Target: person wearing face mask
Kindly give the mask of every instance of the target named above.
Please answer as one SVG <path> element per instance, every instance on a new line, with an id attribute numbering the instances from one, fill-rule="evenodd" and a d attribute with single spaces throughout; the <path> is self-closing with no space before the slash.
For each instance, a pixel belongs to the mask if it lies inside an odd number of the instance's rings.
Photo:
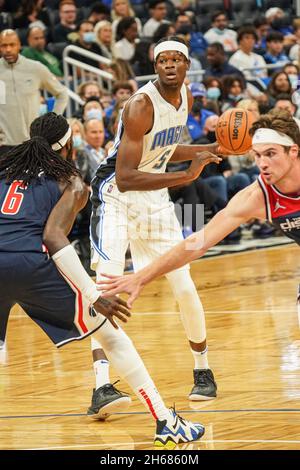
<path id="1" fill-rule="evenodd" d="M 96 42 L 96 37 L 94 31 L 94 25 L 91 21 L 85 20 L 80 23 L 78 33 L 79 37 L 74 43 L 74 45 L 93 53 L 100 55 L 102 55 L 101 49 Z M 69 55 L 74 59 L 78 60 L 86 64 L 97 68 L 101 68 L 100 64 L 96 60 L 85 57 L 77 53 L 72 51 Z"/>
<path id="2" fill-rule="evenodd" d="M 297 90 L 298 86 L 299 78 L 299 66 L 295 64 L 291 63 L 287 63 L 283 68 L 282 71 L 286 73 L 287 74 L 293 91 Z"/>
<path id="3" fill-rule="evenodd" d="M 238 107 L 238 103 L 243 99 L 248 97 L 244 81 L 238 76 L 230 75 L 232 76 L 225 76 L 222 82 L 223 84 L 223 94 L 224 98 L 222 108 L 222 112 L 224 112 L 228 109 Z"/>
<path id="4" fill-rule="evenodd" d="M 207 107 L 214 112 L 219 115 L 220 114 L 220 110 L 222 99 L 222 81 L 213 77 L 208 77 L 203 80 L 203 82 L 207 91 L 207 101 L 208 99 Z"/>
<path id="5" fill-rule="evenodd" d="M 238 47 L 237 42 L 237 33 L 227 27 L 228 25 L 228 19 L 225 12 L 221 11 L 213 13 L 212 20 L 212 27 L 204 35 L 204 37 L 209 44 L 215 43 L 215 42 L 223 44 L 224 48 L 226 52 L 232 52 L 236 51 Z"/>
<path id="6" fill-rule="evenodd" d="M 83 106 L 82 111 L 82 118 L 83 122 L 85 122 L 91 119 L 96 119 L 100 121 L 104 120 L 105 114 L 105 113 L 102 106 L 100 102 L 100 99 L 94 96 L 92 96 L 88 98 L 87 99 Z"/>
<path id="7" fill-rule="evenodd" d="M 85 206 L 78 214 L 68 237 L 75 249 L 84 267 L 89 274 L 93 276 L 93 272 L 90 269 L 90 253 L 89 230 L 89 224 L 91 213 L 91 204 L 89 200 Z M 72 159 L 76 167 L 80 172 L 82 179 L 89 188 L 92 177 L 92 172 L 87 151 L 85 149 L 85 136 L 84 127 L 80 120 L 72 117 L 68 122 L 72 131 Z"/>

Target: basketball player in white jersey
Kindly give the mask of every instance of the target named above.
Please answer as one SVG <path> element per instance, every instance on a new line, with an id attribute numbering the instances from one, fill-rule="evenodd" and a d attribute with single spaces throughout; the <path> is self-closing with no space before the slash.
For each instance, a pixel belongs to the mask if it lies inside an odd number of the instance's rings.
<path id="1" fill-rule="evenodd" d="M 300 245 L 300 133 L 298 125 L 287 111 L 278 111 L 276 115 L 272 113 L 262 116 L 255 122 L 250 131 L 252 137 L 252 149 L 256 163 L 260 170 L 260 174 L 258 180 L 235 195 L 224 209 L 216 214 L 204 228 L 191 236 L 145 268 L 133 275 L 112 278 L 99 286 L 102 290 L 106 289 L 105 295 L 109 296 L 123 292 L 130 294 L 127 305 L 131 306 L 144 286 L 152 280 L 204 255 L 207 250 L 215 245 L 240 225 L 253 218 L 268 220 L 285 235 Z M 298 315 L 299 313 L 299 295 L 298 297 Z"/>
<path id="2" fill-rule="evenodd" d="M 107 159 L 98 169 L 96 176 L 92 182 L 92 198 L 93 209 L 91 221 L 91 239 L 93 251 L 92 268 L 97 272 L 97 281 L 101 281 L 101 272 L 116 275 L 124 274 L 125 256 L 129 243 L 135 272 L 145 266 L 151 261 L 167 251 L 182 239 L 182 232 L 169 196 L 167 188 L 193 181 L 199 176 L 204 166 L 211 162 L 219 162 L 220 158 L 211 153 L 217 149 L 217 145 L 180 145 L 179 141 L 187 120 L 188 113 L 192 106 L 192 96 L 184 81 L 190 64 L 188 50 L 183 40 L 173 37 L 162 39 L 154 48 L 155 69 L 158 75 L 158 79 L 143 86 L 126 103 L 119 125 L 114 144 Z M 167 275 L 180 309 L 183 324 L 194 359 L 194 385 L 189 396 L 190 400 L 207 400 L 215 398 L 217 388 L 213 374 L 208 365 L 205 320 L 203 308 L 190 274 L 188 265 Z M 118 391 L 110 382 L 107 360 L 98 341 L 92 338 L 92 346 L 96 384 L 88 414 L 92 418 L 101 419 L 130 403 L 130 397 Z M 166 166 L 169 161 L 175 162 L 192 160 L 190 167 L 185 171 L 166 173 Z M 172 334 L 172 324 L 170 330 L 167 334 Z"/>

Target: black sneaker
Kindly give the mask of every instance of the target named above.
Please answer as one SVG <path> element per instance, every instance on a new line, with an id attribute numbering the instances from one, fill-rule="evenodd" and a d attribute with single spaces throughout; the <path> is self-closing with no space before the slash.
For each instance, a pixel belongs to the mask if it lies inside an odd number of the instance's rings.
<path id="1" fill-rule="evenodd" d="M 87 415 L 91 418 L 97 420 L 105 420 L 110 414 L 118 412 L 127 410 L 131 402 L 130 396 L 116 389 L 113 384 L 108 383 L 97 389 L 93 389 L 92 401 L 90 406 L 87 411 Z"/>
<path id="2" fill-rule="evenodd" d="M 188 398 L 193 401 L 209 400 L 214 399 L 217 395 L 216 390 L 217 392 L 217 385 L 214 379 L 213 372 L 209 369 L 194 369 L 193 374 L 194 372 L 194 386 Z"/>

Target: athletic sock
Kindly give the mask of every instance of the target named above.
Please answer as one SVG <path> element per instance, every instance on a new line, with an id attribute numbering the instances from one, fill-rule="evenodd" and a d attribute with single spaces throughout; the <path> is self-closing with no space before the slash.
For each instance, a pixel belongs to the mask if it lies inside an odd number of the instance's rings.
<path id="1" fill-rule="evenodd" d="M 155 420 L 166 420 L 169 422 L 172 417 L 170 410 L 166 407 L 163 401 L 152 380 L 149 381 L 138 387 L 134 389 L 135 392 L 141 401 L 149 410 Z"/>
<path id="2" fill-rule="evenodd" d="M 108 383 L 110 383 L 109 372 L 109 364 L 108 360 L 102 359 L 101 359 L 94 362 L 93 365 L 96 381 L 96 390 L 100 388 L 102 386 Z"/>
<path id="3" fill-rule="evenodd" d="M 200 352 L 195 351 L 191 349 L 192 354 L 193 354 L 195 365 L 194 369 L 209 369 L 208 358 L 208 348 L 206 347 L 204 351 Z"/>

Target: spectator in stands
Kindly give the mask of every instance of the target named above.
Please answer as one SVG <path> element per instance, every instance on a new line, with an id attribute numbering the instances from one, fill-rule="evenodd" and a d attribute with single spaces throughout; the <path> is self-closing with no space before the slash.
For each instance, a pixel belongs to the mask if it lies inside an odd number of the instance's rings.
<path id="1" fill-rule="evenodd" d="M 98 82 L 92 81 L 89 81 L 81 83 L 77 90 L 78 95 L 79 95 L 82 100 L 82 101 L 86 102 L 88 98 L 92 97 L 96 97 L 99 99 L 101 99 L 103 91 L 101 87 Z"/>
<path id="2" fill-rule="evenodd" d="M 113 101 L 112 93 L 111 92 L 107 90 L 103 90 L 102 95 L 100 99 L 101 104 L 104 110 L 106 115 L 107 115 L 107 110 L 111 105 Z"/>
<path id="3" fill-rule="evenodd" d="M 289 53 L 289 57 L 291 61 L 297 61 L 299 64 L 300 50 L 300 45 L 299 47 L 300 41 L 300 24 L 298 23 L 296 23 L 294 29 L 295 43 L 290 49 Z"/>
<path id="4" fill-rule="evenodd" d="M 101 100 L 96 97 L 92 96 L 88 98 L 87 99 L 83 106 L 82 111 L 82 118 L 83 122 L 87 122 L 88 120 L 95 119 L 101 121 L 103 120 L 105 116 L 105 112 L 100 101 Z"/>
<path id="5" fill-rule="evenodd" d="M 117 27 L 119 23 L 123 18 L 130 17 L 134 17 L 136 21 L 138 31 L 138 35 L 141 36 L 142 34 L 142 26 L 141 22 L 139 18 L 135 16 L 135 13 L 131 5 L 129 0 L 113 0 L 112 2 L 111 17 L 113 21 L 112 24 L 112 32 L 113 40 L 116 41 L 117 35 Z"/>
<path id="6" fill-rule="evenodd" d="M 90 270 L 90 253 L 89 230 L 89 224 L 91 213 L 91 204 L 89 200 L 86 205 L 79 213 L 76 218 L 68 238 L 76 250 L 85 268 L 91 276 L 93 274 Z M 73 145 L 72 158 L 75 165 L 80 171 L 82 177 L 85 183 L 89 186 L 92 178 L 92 172 L 89 163 L 89 157 L 85 149 L 85 134 L 83 124 L 77 119 L 68 119 L 68 121 L 72 130 L 72 135 Z"/>
<path id="7" fill-rule="evenodd" d="M 116 37 L 117 41 L 114 46 L 113 50 L 113 54 L 116 59 L 120 59 L 129 61 L 133 59 L 134 55 L 135 55 L 136 43 L 138 36 L 138 30 L 136 21 L 134 17 L 124 17 L 118 24 L 117 29 L 117 33 Z"/>
<path id="8" fill-rule="evenodd" d="M 221 80 L 211 76 L 207 76 L 203 81 L 204 86 L 206 87 L 207 97 L 208 102 L 207 105 L 208 107 L 209 101 L 213 102 L 216 106 L 215 107 L 215 111 L 219 116 L 220 112 L 222 99 L 222 94 L 223 86 Z"/>
<path id="9" fill-rule="evenodd" d="M 203 68 L 199 58 L 196 57 L 191 55 L 190 47 L 191 33 L 189 26 L 185 25 L 182 26 L 177 29 L 177 37 L 182 38 L 187 46 L 189 50 L 189 55 L 190 63 L 189 72 L 194 72 L 200 71 L 197 75 L 193 73 L 192 78 L 193 82 L 200 82 L 202 81 L 203 73 Z M 187 83 L 189 79 L 187 77 L 186 79 L 186 83 Z"/>
<path id="10" fill-rule="evenodd" d="M 284 37 L 282 33 L 278 31 L 272 31 L 267 35 L 266 40 L 267 50 L 264 56 L 265 62 L 268 64 L 275 64 L 284 62 L 288 62 L 289 60 L 287 56 L 284 51 Z M 282 63 L 277 69 L 273 69 L 269 71 L 270 75 L 275 71 L 279 71 L 282 67 Z"/>
<path id="11" fill-rule="evenodd" d="M 73 147 L 72 154 L 72 158 L 76 166 L 80 171 L 83 178 L 86 184 L 90 185 L 91 179 L 90 169 L 89 169 L 87 153 L 84 149 L 85 145 L 85 136 L 84 127 L 80 120 L 75 118 L 70 118 L 68 121 L 72 131 L 72 141 Z"/>
<path id="12" fill-rule="evenodd" d="M 166 22 L 167 12 L 167 8 L 165 2 L 161 0 L 150 0 L 148 4 L 149 8 L 150 17 L 148 21 L 144 24 L 143 31 L 143 36 L 145 37 L 152 38 L 156 30 L 162 22 Z"/>
<path id="13" fill-rule="evenodd" d="M 299 74 L 300 70 L 298 65 L 291 63 L 287 63 L 282 69 L 283 72 L 287 73 L 288 76 L 293 90 L 295 90 L 298 88 L 299 82 Z"/>
<path id="14" fill-rule="evenodd" d="M 49 15 L 47 11 L 43 6 L 45 0 L 22 0 L 20 6 L 18 10 L 14 16 L 14 28 L 23 29 L 27 29 L 31 25 L 35 26 L 39 26 L 45 29 L 50 26 L 50 20 Z"/>
<path id="15" fill-rule="evenodd" d="M 189 86 L 193 97 L 194 101 L 191 112 L 188 114 L 187 125 L 191 138 L 194 143 L 206 143 L 201 140 L 204 135 L 204 129 L 205 123 L 208 117 L 214 115 L 215 113 L 206 109 L 207 103 L 207 92 L 205 86 L 201 83 L 192 82 Z"/>
<path id="16" fill-rule="evenodd" d="M 270 30 L 270 27 L 265 17 L 266 16 L 260 16 L 253 20 L 253 27 L 254 25 L 256 31 L 257 37 L 258 38 L 254 49 L 256 53 L 263 54 L 266 50 L 266 37 Z"/>
<path id="17" fill-rule="evenodd" d="M 267 70 L 264 68 L 258 68 L 266 65 L 265 59 L 259 55 L 253 52 L 254 46 L 258 39 L 255 28 L 251 26 L 243 26 L 238 30 L 238 34 L 237 39 L 239 46 L 239 50 L 234 53 L 229 60 L 229 64 L 237 68 L 242 71 L 247 81 L 248 80 L 254 80 L 257 78 L 267 78 Z M 250 68 L 252 70 L 244 70 Z"/>
<path id="18" fill-rule="evenodd" d="M 86 141 L 85 149 L 88 156 L 88 160 L 92 179 L 95 175 L 97 169 L 101 162 L 105 159 L 106 155 L 103 147 L 105 139 L 105 132 L 103 120 L 94 119 L 90 119 L 84 122 L 85 137 Z"/>
<path id="19" fill-rule="evenodd" d="M 40 62 L 44 65 L 49 69 L 51 73 L 60 78 L 63 76 L 59 61 L 55 56 L 49 53 L 46 49 L 46 40 L 44 30 L 39 27 L 33 27 L 28 29 L 27 37 L 28 47 L 23 48 L 21 54 L 29 59 L 35 60 Z"/>
<path id="20" fill-rule="evenodd" d="M 226 52 L 232 52 L 236 51 L 238 47 L 237 42 L 237 34 L 235 31 L 228 28 L 228 19 L 226 13 L 222 11 L 218 11 L 212 15 L 212 27 L 203 35 L 209 45 L 216 42 L 222 43 Z"/>
<path id="21" fill-rule="evenodd" d="M 222 81 L 223 85 L 223 99 L 222 112 L 226 111 L 226 110 L 231 108 L 238 107 L 239 101 L 248 97 L 246 90 L 245 83 L 239 76 L 229 75 L 224 77 Z"/>
<path id="22" fill-rule="evenodd" d="M 13 27 L 13 19 L 12 15 L 8 10 L 8 2 L 5 0 L 0 0 L 0 32 L 5 29 L 8 29 Z"/>
<path id="23" fill-rule="evenodd" d="M 46 90 L 55 97 L 54 113 L 63 113 L 66 107 L 68 99 L 68 95 L 67 90 L 47 68 L 39 62 L 30 60 L 20 55 L 21 44 L 18 36 L 14 30 L 5 30 L 0 33 L 0 53 L 2 57 L 0 60 L 0 77 L 5 86 L 5 92 L 4 100 L 0 100 L 0 122 L 8 145 L 17 145 L 29 138 L 29 129 L 32 121 L 39 116 L 40 102 L 40 90 Z"/>
<path id="24" fill-rule="evenodd" d="M 135 92 L 138 88 L 138 84 L 135 80 L 135 75 L 131 66 L 128 61 L 121 59 L 116 59 L 114 60 L 113 60 L 110 66 L 107 70 L 108 72 L 112 73 L 113 76 L 115 81 L 129 81 L 131 85 Z"/>
<path id="25" fill-rule="evenodd" d="M 112 26 L 110 22 L 106 20 L 102 20 L 95 25 L 94 30 L 95 36 L 95 40 L 98 45 L 99 46 L 101 51 L 101 55 L 111 60 L 113 57 L 112 51 L 113 45 Z"/>
<path id="26" fill-rule="evenodd" d="M 87 19 L 93 23 L 95 26 L 98 22 L 103 21 L 109 21 L 110 17 L 110 10 L 107 6 L 100 2 L 96 2 L 96 3 L 92 5 L 90 13 Z"/>
<path id="27" fill-rule="evenodd" d="M 123 99 L 128 99 L 131 97 L 135 90 L 130 81 L 115 81 L 112 88 L 112 102 L 110 106 L 106 109 L 106 116 L 109 120 L 110 119 L 113 113 L 115 106 L 117 102 Z"/>
<path id="28" fill-rule="evenodd" d="M 191 16 L 185 13 L 180 13 L 177 17 L 175 23 L 176 32 L 178 31 L 178 34 L 182 34 L 179 31 L 182 27 L 188 28 L 190 36 L 189 43 L 189 50 L 191 55 L 201 60 L 201 59 L 205 54 L 208 44 L 202 33 L 198 31 L 194 31 Z M 158 42 L 154 40 L 155 43 Z"/>
<path id="29" fill-rule="evenodd" d="M 87 20 L 83 20 L 80 24 L 79 29 L 79 39 L 74 42 L 74 45 L 79 47 L 87 51 L 92 52 L 96 54 L 101 55 L 101 50 L 97 43 L 95 42 L 96 38 L 94 31 L 94 27 L 93 23 Z M 94 67 L 101 68 L 101 63 L 94 59 L 89 58 L 83 56 L 77 52 L 71 51 L 69 56 L 84 63 Z"/>
<path id="30" fill-rule="evenodd" d="M 294 119 L 299 127 L 300 129 L 300 121 L 299 119 L 295 117 L 295 115 L 297 111 L 297 106 L 292 100 L 291 96 L 287 93 L 282 93 L 278 95 L 277 95 L 275 103 L 273 110 L 279 110 L 283 109 L 289 111 L 290 113 L 294 118 Z"/>
<path id="31" fill-rule="evenodd" d="M 75 32 L 77 30 L 77 26 L 76 21 L 77 11 L 75 3 L 71 0 L 63 0 L 59 5 L 59 11 L 60 23 L 55 26 L 54 29 L 53 38 L 54 42 L 68 42 L 69 40 L 68 35 Z"/>
<path id="32" fill-rule="evenodd" d="M 265 16 L 268 23 L 271 27 L 272 29 L 280 32 L 285 36 L 292 35 L 293 33 L 293 29 L 291 25 L 290 26 L 288 17 L 282 9 L 277 7 L 271 7 L 265 12 Z"/>
<path id="33" fill-rule="evenodd" d="M 286 93 L 290 95 L 291 95 L 292 91 L 292 89 L 290 81 L 288 75 L 284 72 L 280 71 L 275 73 L 272 77 L 270 82 L 268 85 L 267 92 L 269 104 L 269 107 L 272 108 L 275 104 L 278 95 L 282 93 Z"/>
<path id="34" fill-rule="evenodd" d="M 222 44 L 218 42 L 209 45 L 207 49 L 207 63 L 208 63 L 204 77 L 211 76 L 218 78 L 222 78 L 225 75 L 238 75 L 244 79 L 243 73 L 238 69 L 232 65 L 229 64 L 226 58 L 225 52 L 224 48 Z"/>

